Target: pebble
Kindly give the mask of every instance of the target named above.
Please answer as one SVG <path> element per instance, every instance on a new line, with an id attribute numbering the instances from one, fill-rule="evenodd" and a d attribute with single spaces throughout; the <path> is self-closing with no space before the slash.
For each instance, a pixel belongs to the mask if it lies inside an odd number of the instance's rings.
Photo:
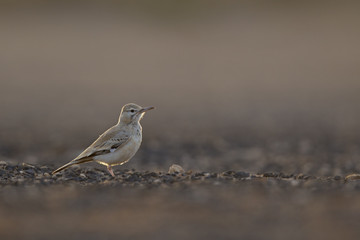
<path id="1" fill-rule="evenodd" d="M 275 178 L 279 176 L 279 174 L 275 173 L 265 173 L 264 172 L 263 177 L 271 177 Z"/>
<path id="2" fill-rule="evenodd" d="M 160 184 L 162 181 L 159 179 L 155 179 L 153 182 L 153 183 L 158 184 Z"/>
<path id="3" fill-rule="evenodd" d="M 169 168 L 168 173 L 171 174 L 178 173 L 182 173 L 186 172 L 184 170 L 181 166 L 176 164 L 172 164 Z"/>
<path id="4" fill-rule="evenodd" d="M 234 175 L 235 178 L 241 178 L 241 179 L 250 177 L 250 173 L 244 172 L 243 172 L 239 171 L 241 172 L 236 172 Z"/>
<path id="5" fill-rule="evenodd" d="M 344 179 L 340 176 L 336 176 L 335 175 L 334 180 L 338 181 Z"/>
<path id="6" fill-rule="evenodd" d="M 349 181 L 360 180 L 360 174 L 351 174 L 345 177 L 345 181 Z"/>

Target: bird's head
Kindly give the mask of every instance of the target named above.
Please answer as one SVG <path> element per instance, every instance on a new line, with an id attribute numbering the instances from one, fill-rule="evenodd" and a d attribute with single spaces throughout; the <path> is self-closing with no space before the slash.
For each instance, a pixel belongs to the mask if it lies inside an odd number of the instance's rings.
<path id="1" fill-rule="evenodd" d="M 122 108 L 119 119 L 119 123 L 129 124 L 130 123 L 134 122 L 138 122 L 141 120 L 147 110 L 148 111 L 154 109 L 154 107 L 142 107 L 136 104 L 132 103 L 125 104 Z"/>

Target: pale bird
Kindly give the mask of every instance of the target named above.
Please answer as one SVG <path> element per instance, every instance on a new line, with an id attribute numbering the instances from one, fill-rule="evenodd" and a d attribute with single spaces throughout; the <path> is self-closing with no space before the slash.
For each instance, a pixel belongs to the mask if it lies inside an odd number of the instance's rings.
<path id="1" fill-rule="evenodd" d="M 96 162 L 106 166 L 110 174 L 115 177 L 111 166 L 121 165 L 129 161 L 133 157 L 140 147 L 142 140 L 142 126 L 140 125 L 140 121 L 143 117 L 146 111 L 153 109 L 155 107 L 146 107 L 144 108 L 134 103 L 130 103 L 123 106 L 120 114 L 118 123 L 106 131 L 94 142 L 78 156 L 73 160 L 52 172 L 54 174 L 67 168 L 73 165 L 89 162 Z"/>

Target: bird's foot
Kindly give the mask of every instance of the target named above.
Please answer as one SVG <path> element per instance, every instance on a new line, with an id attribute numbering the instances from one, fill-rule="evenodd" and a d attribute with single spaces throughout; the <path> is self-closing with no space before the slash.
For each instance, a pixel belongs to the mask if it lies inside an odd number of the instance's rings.
<path id="1" fill-rule="evenodd" d="M 107 169 L 112 176 L 115 177 L 115 175 L 110 165 L 109 166 L 108 164 Z"/>

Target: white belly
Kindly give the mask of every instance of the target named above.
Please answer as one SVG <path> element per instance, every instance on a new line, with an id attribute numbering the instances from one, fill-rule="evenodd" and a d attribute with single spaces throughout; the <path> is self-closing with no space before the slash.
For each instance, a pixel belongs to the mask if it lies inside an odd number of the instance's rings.
<path id="1" fill-rule="evenodd" d="M 101 155 L 94 157 L 94 160 L 101 164 L 106 165 L 111 165 L 111 166 L 124 164 L 132 158 L 138 150 L 141 144 L 141 138 L 137 137 L 134 137 L 130 139 L 130 141 L 125 144 L 114 151 L 107 154 Z"/>

